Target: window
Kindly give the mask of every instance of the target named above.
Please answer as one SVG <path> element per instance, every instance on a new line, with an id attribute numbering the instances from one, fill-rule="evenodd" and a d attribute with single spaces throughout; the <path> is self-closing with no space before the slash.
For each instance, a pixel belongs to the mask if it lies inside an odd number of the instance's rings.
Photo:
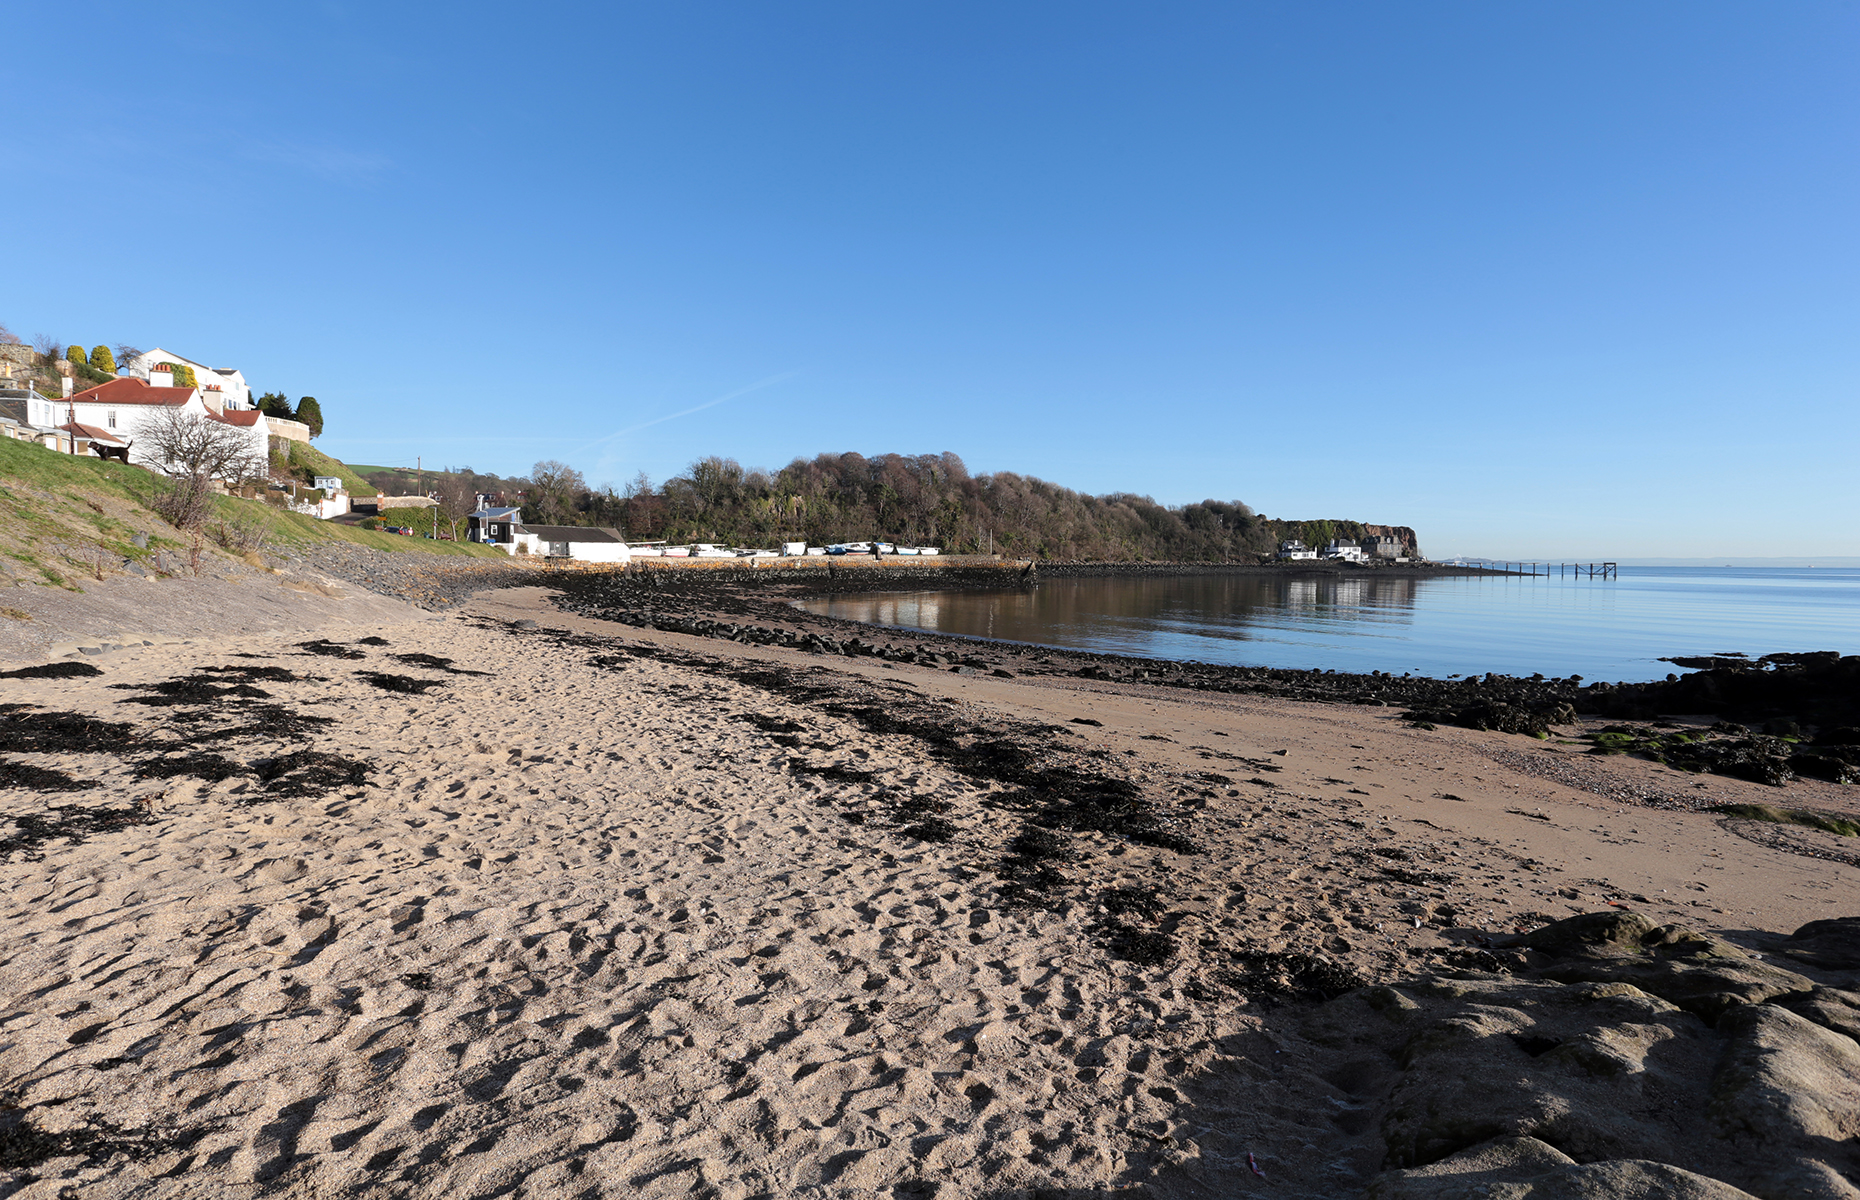
<path id="1" fill-rule="evenodd" d="M 114 430 L 117 426 L 117 413 L 113 410 L 107 411 L 107 427 Z"/>

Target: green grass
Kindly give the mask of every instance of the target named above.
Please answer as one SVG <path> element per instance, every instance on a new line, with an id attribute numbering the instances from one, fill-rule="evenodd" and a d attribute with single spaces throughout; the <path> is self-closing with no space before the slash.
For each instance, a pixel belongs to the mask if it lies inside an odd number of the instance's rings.
<path id="1" fill-rule="evenodd" d="M 1860 822 L 1831 816 L 1807 810 L 1786 809 L 1760 804 L 1725 804 L 1711 807 L 1712 812 L 1754 820 L 1812 828 L 1848 837 L 1860 836 Z"/>
<path id="2" fill-rule="evenodd" d="M 294 468 L 307 468 L 315 475 L 333 475 L 341 478 L 351 497 L 375 495 L 375 487 L 362 477 L 362 470 L 325 455 L 307 443 L 291 441 L 289 463 Z"/>
<path id="3" fill-rule="evenodd" d="M 162 479 L 143 469 L 112 461 L 63 454 L 29 443 L 0 438 L 0 507 L 10 515 L 0 531 L 4 554 L 38 571 L 47 582 L 65 584 L 70 564 L 55 569 L 41 551 L 42 542 L 81 542 L 100 545 L 129 558 L 145 558 L 149 553 L 130 544 L 136 532 L 148 533 L 152 547 L 182 548 L 184 537 L 149 508 Z M 264 528 L 268 545 L 300 548 L 344 542 L 396 553 L 422 553 L 458 557 L 497 557 L 504 553 L 494 547 L 391 535 L 315 519 L 256 500 L 221 495 L 214 500 L 215 518 L 236 525 L 253 525 Z M 349 467 L 300 444 L 313 457 L 309 463 L 322 473 L 339 473 L 367 488 Z M 124 517 L 97 512 L 98 501 L 128 504 Z"/>

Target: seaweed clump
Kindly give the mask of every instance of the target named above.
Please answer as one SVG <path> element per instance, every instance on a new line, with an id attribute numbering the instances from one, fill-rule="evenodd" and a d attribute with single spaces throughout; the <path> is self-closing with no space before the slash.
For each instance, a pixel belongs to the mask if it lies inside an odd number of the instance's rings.
<path id="1" fill-rule="evenodd" d="M 14 827 L 12 832 L 0 837 L 0 858 L 22 853 L 27 861 L 38 861 L 44 857 L 39 848 L 46 842 L 61 838 L 71 845 L 79 844 L 92 834 L 112 832 L 152 820 L 152 816 L 147 810 L 137 807 L 112 808 L 72 805 L 50 809 L 42 813 L 21 813 L 8 815 Z"/>
<path id="2" fill-rule="evenodd" d="M 101 786 L 97 781 L 78 779 L 58 770 L 0 758 L 0 787 L 43 792 L 64 792 L 93 789 Z"/>
<path id="3" fill-rule="evenodd" d="M 326 639 L 314 639 L 298 644 L 298 648 L 314 655 L 349 660 L 359 660 L 365 657 L 365 652 L 330 642 Z"/>
<path id="4" fill-rule="evenodd" d="M 454 667 L 454 659 L 423 653 L 392 654 L 394 660 L 407 665 L 443 671 L 451 674 L 485 676 L 491 672 Z"/>
<path id="5" fill-rule="evenodd" d="M 204 1136 L 207 1129 L 162 1133 L 146 1129 L 125 1129 L 95 1118 L 80 1127 L 53 1132 L 42 1130 L 22 1115 L 0 1125 L 0 1170 L 24 1171 L 54 1159 L 82 1156 L 90 1166 L 122 1155 L 135 1162 L 190 1147 Z M 35 1181 L 27 1174 L 16 1181 L 23 1184 Z"/>
<path id="6" fill-rule="evenodd" d="M 209 752 L 193 752 L 185 754 L 169 754 L 145 760 L 136 766 L 135 774 L 137 779 L 154 779 L 190 776 L 213 782 L 219 782 L 237 775 L 249 773 L 249 768 L 220 754 Z"/>
<path id="7" fill-rule="evenodd" d="M 73 712 L 49 711 L 25 711 L 38 706 L 19 704 L 0 705 L 0 743 L 15 752 L 62 753 L 114 753 L 137 740 L 132 726 L 126 723 L 107 721 Z"/>
<path id="8" fill-rule="evenodd" d="M 151 694 L 129 697 L 123 702 L 162 707 L 182 705 L 204 705 L 227 699 L 270 699 L 271 694 L 246 682 L 217 684 L 209 680 L 196 678 L 180 678 L 149 684 L 134 684 L 128 683 L 109 685 L 115 689 L 141 691 Z"/>
<path id="9" fill-rule="evenodd" d="M 1239 969 L 1225 973 L 1224 982 L 1250 998 L 1263 1000 L 1326 1001 L 1368 985 L 1368 981 L 1349 967 L 1317 954 L 1300 951 L 1242 951 L 1235 954 Z"/>
<path id="10" fill-rule="evenodd" d="M 0 672 L 0 679 L 56 679 L 89 677 L 103 675 L 102 670 L 90 664 L 79 661 L 61 661 Z"/>
<path id="11" fill-rule="evenodd" d="M 422 680 L 410 676 L 370 671 L 357 671 L 356 675 L 372 686 L 382 690 L 397 693 L 420 695 L 433 688 L 445 686 L 444 681 L 436 680 Z"/>
<path id="12" fill-rule="evenodd" d="M 315 798 L 343 788 L 364 786 L 374 767 L 368 763 L 325 752 L 304 750 L 254 763 L 254 770 L 265 785 L 265 793 L 272 798 Z"/>

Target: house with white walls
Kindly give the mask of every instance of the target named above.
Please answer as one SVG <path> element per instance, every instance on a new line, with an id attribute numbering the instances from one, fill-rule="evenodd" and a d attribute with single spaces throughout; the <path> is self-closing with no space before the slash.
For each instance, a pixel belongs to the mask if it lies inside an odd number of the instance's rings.
<path id="1" fill-rule="evenodd" d="M 262 461 L 267 458 L 272 430 L 270 419 L 257 409 L 224 410 L 218 397 L 199 388 L 161 387 L 135 376 L 122 376 L 57 401 L 35 396 L 28 401 L 28 423 L 50 427 L 77 425 L 94 428 L 127 445 L 127 462 L 162 469 L 166 464 L 152 460 L 146 451 L 137 449 L 138 434 L 157 413 L 177 408 L 246 432 L 254 454 Z"/>
<path id="2" fill-rule="evenodd" d="M 192 369 L 204 398 L 212 398 L 222 410 L 244 410 L 254 407 L 250 388 L 240 370 L 233 368 L 213 368 L 158 347 L 142 354 L 127 363 L 119 364 L 119 374 L 146 380 L 155 386 L 173 386 L 173 370 L 163 370 L 164 366 L 184 365 Z"/>

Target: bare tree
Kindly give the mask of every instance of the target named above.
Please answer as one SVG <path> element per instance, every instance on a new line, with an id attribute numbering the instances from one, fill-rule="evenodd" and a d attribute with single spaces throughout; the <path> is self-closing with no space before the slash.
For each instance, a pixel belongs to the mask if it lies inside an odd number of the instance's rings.
<path id="1" fill-rule="evenodd" d="M 125 343 L 118 343 L 113 349 L 115 360 L 119 370 L 135 370 L 143 354 L 141 350 Z"/>
<path id="2" fill-rule="evenodd" d="M 143 455 L 172 475 L 231 483 L 264 476 L 268 467 L 267 455 L 258 446 L 248 430 L 202 416 L 181 406 L 163 406 L 137 431 L 135 440 Z"/>
<path id="3" fill-rule="evenodd" d="M 588 490 L 587 484 L 578 470 L 556 460 L 545 460 L 534 464 L 530 479 L 533 494 L 531 500 L 542 524 L 559 524 L 575 515 L 577 502 Z"/>
<path id="4" fill-rule="evenodd" d="M 46 334 L 41 333 L 33 335 L 32 344 L 34 349 L 40 356 L 48 361 L 59 359 L 64 355 L 65 346 L 60 339 Z"/>
<path id="5" fill-rule="evenodd" d="M 14 345 L 21 344 L 21 339 L 15 335 L 2 323 L 0 323 L 0 344 Z"/>

